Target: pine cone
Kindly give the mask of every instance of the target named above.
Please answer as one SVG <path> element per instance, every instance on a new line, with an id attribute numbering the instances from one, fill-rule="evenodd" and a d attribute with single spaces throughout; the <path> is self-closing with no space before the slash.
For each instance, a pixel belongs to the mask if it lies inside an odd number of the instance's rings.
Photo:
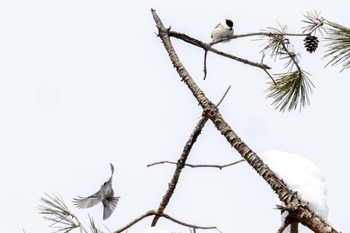
<path id="1" fill-rule="evenodd" d="M 312 53 L 313 52 L 317 49 L 319 41 L 317 37 L 315 36 L 308 35 L 304 40 L 304 46 L 308 52 Z"/>

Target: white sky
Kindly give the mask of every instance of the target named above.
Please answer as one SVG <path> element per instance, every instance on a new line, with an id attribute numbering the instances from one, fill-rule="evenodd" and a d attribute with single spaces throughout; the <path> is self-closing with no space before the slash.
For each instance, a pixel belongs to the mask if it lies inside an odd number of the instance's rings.
<path id="1" fill-rule="evenodd" d="M 156 29 L 149 9 L 154 7 L 166 26 L 172 26 L 173 30 L 186 33 L 203 41 L 209 41 L 212 28 L 224 18 L 232 18 L 236 34 L 251 32 L 281 23 L 288 24 L 289 32 L 300 32 L 302 14 L 315 9 L 321 11 L 324 17 L 349 27 L 349 1 L 295 1 L 286 3 L 274 0 L 260 1 L 203 1 L 199 2 L 179 1 L 92 1 L 60 0 L 31 1 L 5 0 L 0 2 L 0 174 L 2 187 L 0 219 L 3 232 L 49 232 L 48 223 L 38 213 L 39 199 L 44 192 L 56 192 L 62 195 L 72 211 L 85 220 L 89 212 L 99 224 L 102 220 L 102 206 L 97 206 L 88 211 L 75 209 L 71 204 L 72 197 L 92 194 L 110 177 L 109 162 L 115 165 L 114 189 L 121 199 L 113 215 L 104 224 L 114 231 L 146 211 L 157 208 L 175 168 L 166 164 L 147 169 L 146 164 L 162 160 L 176 161 L 201 114 L 201 110 L 174 70 L 159 39 L 154 33 Z M 316 87 L 311 98 L 312 105 L 301 112 L 280 113 L 270 105 L 271 100 L 265 98 L 268 79 L 262 71 L 212 54 L 208 55 L 208 76 L 206 81 L 202 80 L 203 51 L 180 41 L 173 41 L 180 58 L 199 85 L 213 102 L 217 102 L 228 86 L 233 85 L 220 109 L 225 119 L 242 139 L 257 153 L 273 148 L 303 155 L 314 162 L 324 172 L 328 187 L 329 220 L 344 232 L 350 231 L 348 214 L 350 190 L 346 179 L 350 174 L 348 167 L 350 116 L 349 69 L 339 74 L 340 66 L 323 68 L 326 63 L 322 58 L 322 48 L 312 55 L 306 53 L 302 46 L 302 38 L 292 40 L 302 56 L 300 60 L 303 69 L 312 74 L 311 79 Z M 213 169 L 185 169 L 166 213 L 185 222 L 206 226 L 215 225 L 223 232 L 257 232 L 263 225 L 266 232 L 276 232 L 280 223 L 279 211 L 273 209 L 279 202 L 275 194 L 249 166 L 243 163 L 221 171 Z M 239 156 L 209 122 L 190 155 L 189 163 L 202 163 L 223 164 L 238 160 Z M 261 42 L 246 40 L 236 40 L 216 47 L 228 52 L 255 61 L 260 61 L 259 51 Z M 158 226 L 173 232 L 186 232 L 186 229 L 162 219 Z M 144 231 L 151 223 L 150 217 L 129 230 L 130 233 Z M 280 65 L 267 60 L 274 73 L 281 73 Z"/>

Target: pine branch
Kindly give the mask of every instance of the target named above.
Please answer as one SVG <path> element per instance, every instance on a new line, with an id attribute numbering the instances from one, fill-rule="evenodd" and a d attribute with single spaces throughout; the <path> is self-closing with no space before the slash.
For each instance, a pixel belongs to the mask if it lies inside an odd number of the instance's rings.
<path id="1" fill-rule="evenodd" d="M 46 197 L 41 197 L 40 201 L 44 204 L 39 205 L 39 213 L 43 215 L 44 218 L 52 222 L 49 226 L 55 229 L 58 229 L 53 232 L 61 232 L 65 233 L 69 232 L 74 229 L 80 227 L 80 232 L 85 231 L 77 217 L 69 211 L 67 206 L 62 198 L 54 194 L 51 196 L 46 193 L 45 194 Z"/>
<path id="2" fill-rule="evenodd" d="M 286 50 L 283 48 L 289 45 L 289 40 L 285 36 L 287 30 L 287 26 L 283 26 L 279 24 L 279 28 L 272 27 L 268 27 L 266 30 L 262 30 L 267 34 L 271 36 L 267 37 L 266 46 L 263 48 L 261 52 L 265 54 L 270 54 L 271 58 L 272 58 L 276 61 L 277 58 Z M 260 39 L 262 40 L 266 40 L 265 36 Z"/>
<path id="3" fill-rule="evenodd" d="M 299 105 L 300 109 L 310 103 L 309 98 L 309 94 L 312 93 L 313 84 L 307 76 L 306 72 L 303 72 L 299 64 L 298 55 L 294 51 L 293 47 L 287 38 L 283 36 L 287 31 L 287 26 L 279 25 L 279 28 L 268 27 L 267 31 L 279 35 L 270 37 L 266 43 L 266 46 L 262 49 L 263 54 L 270 53 L 271 57 L 276 60 L 276 59 L 285 60 L 285 69 L 288 69 L 288 72 L 274 75 L 274 82 L 270 83 L 270 87 L 266 91 L 270 93 L 266 97 L 274 99 L 272 104 L 276 106 L 276 108 L 283 112 L 287 109 L 290 111 L 296 109 Z M 292 71 L 295 67 L 296 71 Z"/>
<path id="4" fill-rule="evenodd" d="M 97 228 L 94 221 L 92 217 L 89 216 L 90 225 L 90 229 L 92 233 L 103 233 L 105 232 Z"/>
<path id="5" fill-rule="evenodd" d="M 329 65 L 336 66 L 341 64 L 342 66 L 341 72 L 346 69 L 350 68 L 350 29 L 346 27 L 336 23 L 326 20 L 325 20 L 327 35 L 324 39 L 328 42 L 326 45 L 327 49 L 325 53 L 324 58 L 330 58 L 330 61 L 325 65 L 327 66 Z"/>
<path id="6" fill-rule="evenodd" d="M 271 82 L 271 86 L 266 90 L 270 93 L 266 96 L 269 97 L 274 98 L 273 105 L 282 112 L 288 109 L 289 111 L 294 110 L 299 106 L 301 108 L 310 103 L 309 100 L 308 93 L 312 92 L 312 87 L 314 87 L 310 80 L 307 76 L 305 72 L 297 70 L 297 71 L 275 75 L 275 84 Z"/>
<path id="7" fill-rule="evenodd" d="M 324 19 L 320 16 L 320 12 L 314 11 L 312 12 L 308 12 L 304 15 L 304 19 L 301 21 L 306 24 L 303 28 L 303 33 L 306 33 L 310 35 L 313 33 L 316 33 L 317 30 L 322 36 L 325 31 L 325 30 L 323 27 L 324 23 Z"/>

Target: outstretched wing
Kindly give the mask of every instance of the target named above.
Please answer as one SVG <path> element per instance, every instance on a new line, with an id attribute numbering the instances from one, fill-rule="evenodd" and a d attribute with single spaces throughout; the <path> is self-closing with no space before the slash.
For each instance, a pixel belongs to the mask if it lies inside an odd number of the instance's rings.
<path id="1" fill-rule="evenodd" d="M 103 213 L 103 220 L 104 220 L 110 217 L 114 210 L 115 209 L 120 197 L 113 197 L 103 200 L 103 204 L 104 208 Z"/>
<path id="2" fill-rule="evenodd" d="M 74 198 L 73 200 L 73 204 L 77 206 L 77 207 L 82 209 L 83 208 L 89 208 L 94 206 L 98 204 L 100 201 L 97 197 L 97 193 L 94 194 L 85 198 L 78 196 L 78 198 Z"/>

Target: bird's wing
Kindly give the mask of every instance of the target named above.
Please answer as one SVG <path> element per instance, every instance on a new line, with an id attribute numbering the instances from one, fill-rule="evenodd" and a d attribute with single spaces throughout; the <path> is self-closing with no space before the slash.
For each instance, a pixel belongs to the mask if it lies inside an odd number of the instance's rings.
<path id="1" fill-rule="evenodd" d="M 220 22 L 213 30 L 212 35 L 211 33 L 211 38 L 215 37 L 213 36 L 214 32 L 220 25 Z"/>
<path id="2" fill-rule="evenodd" d="M 118 202 L 120 197 L 112 197 L 107 199 L 106 199 L 102 201 L 104 207 L 103 214 L 103 220 L 104 220 L 110 217 L 114 210 Z"/>
<path id="3" fill-rule="evenodd" d="M 83 208 L 89 208 L 94 206 L 98 204 L 100 201 L 97 197 L 97 193 L 94 194 L 85 198 L 78 196 L 78 198 L 74 198 L 73 200 L 73 204 L 77 206 L 77 207 L 82 209 Z"/>

